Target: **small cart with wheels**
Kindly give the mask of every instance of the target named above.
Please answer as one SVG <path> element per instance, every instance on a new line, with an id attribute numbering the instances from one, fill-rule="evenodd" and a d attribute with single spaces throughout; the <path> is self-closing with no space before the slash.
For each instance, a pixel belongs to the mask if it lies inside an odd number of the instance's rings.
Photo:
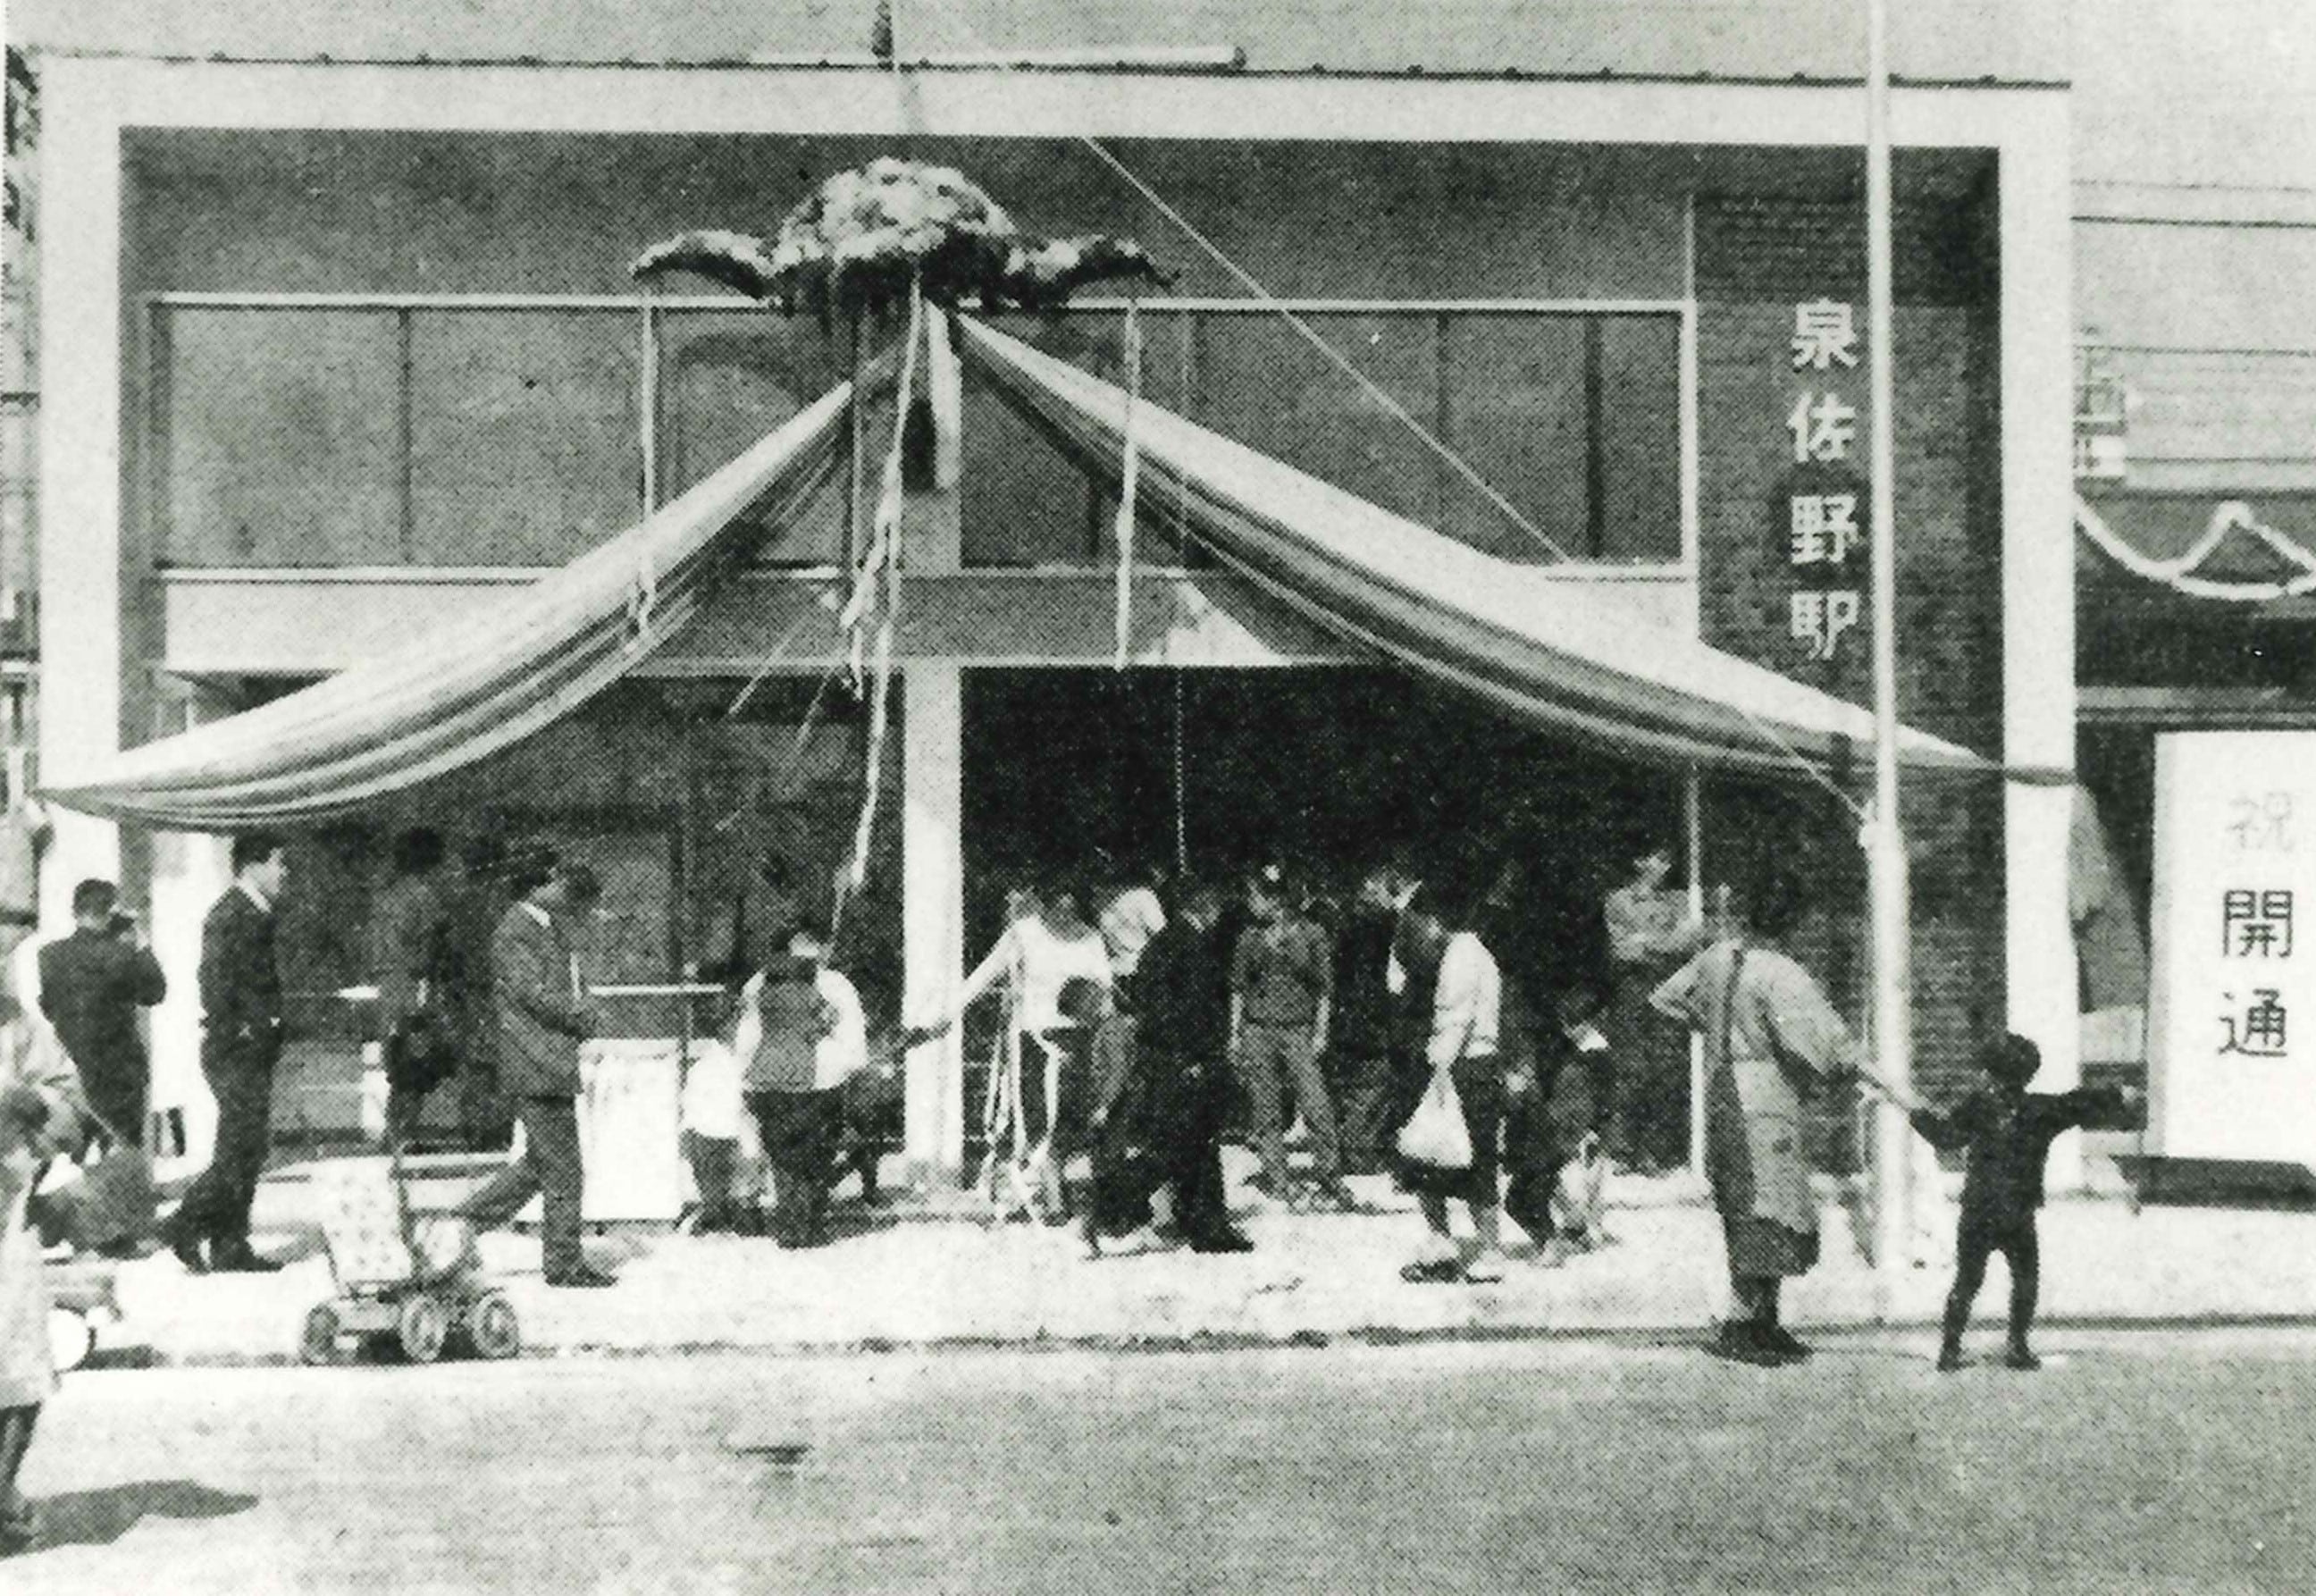
<path id="1" fill-rule="evenodd" d="M 520 1327 L 512 1305 L 483 1274 L 471 1227 L 453 1215 L 414 1215 L 399 1157 L 372 1156 L 333 1161 L 316 1172 L 322 1230 L 337 1293 L 308 1312 L 300 1340 L 300 1359 L 310 1365 L 335 1362 L 349 1347 L 383 1344 L 411 1363 L 430 1363 L 448 1352 L 492 1360 L 511 1358 L 520 1351 Z"/>

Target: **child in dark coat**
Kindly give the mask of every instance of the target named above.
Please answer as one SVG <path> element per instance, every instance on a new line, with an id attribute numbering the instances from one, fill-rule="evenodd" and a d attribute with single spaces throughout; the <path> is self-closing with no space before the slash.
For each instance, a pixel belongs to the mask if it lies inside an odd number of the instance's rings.
<path id="1" fill-rule="evenodd" d="M 2002 1253 L 2011 1277 L 2011 1301 L 2007 1365 L 2026 1371 L 2041 1367 L 2028 1344 L 2039 1285 L 2039 1256 L 2035 1214 L 2044 1200 L 2044 1168 L 2052 1144 L 2064 1130 L 2120 1119 L 2125 1107 L 2120 1092 L 2088 1087 L 2057 1094 L 2030 1092 L 2026 1089 L 2041 1066 L 2040 1050 L 2028 1039 L 2011 1033 L 1984 1047 L 1978 1061 L 1988 1080 L 1948 1114 L 1917 1108 L 1911 1118 L 1922 1135 L 1940 1150 L 1968 1149 L 1957 1247 L 1957 1275 L 1945 1310 L 1938 1369 L 1950 1372 L 1964 1367 L 1961 1343 L 1991 1253 Z"/>
<path id="2" fill-rule="evenodd" d="M 1545 1262 L 1558 1264 L 1572 1253 L 1593 1251 L 1608 1244 L 1601 1220 L 1601 1133 L 1612 1097 L 1613 1070 L 1608 1044 L 1595 1024 L 1606 1004 L 1589 985 L 1565 991 L 1555 1003 L 1555 1034 L 1537 1034 L 1526 1058 L 1507 1076 L 1510 1104 L 1505 1128 L 1506 1211 L 1543 1249 Z"/>

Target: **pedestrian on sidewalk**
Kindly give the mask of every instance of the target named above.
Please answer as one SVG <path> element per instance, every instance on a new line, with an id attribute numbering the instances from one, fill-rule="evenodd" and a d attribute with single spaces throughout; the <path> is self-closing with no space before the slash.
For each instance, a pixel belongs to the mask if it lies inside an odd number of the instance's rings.
<path id="1" fill-rule="evenodd" d="M 1505 1211 L 1542 1250 L 1550 1264 L 1607 1244 L 1600 1219 L 1606 1158 L 1600 1148 L 1608 1101 L 1608 1044 L 1594 1022 L 1603 1004 L 1597 992 L 1582 985 L 1564 990 L 1554 1001 L 1554 1021 L 1548 1029 L 1540 1027 L 1532 1046 L 1508 1075 Z"/>
<path id="2" fill-rule="evenodd" d="M 1920 1133 L 1940 1150 L 1968 1149 L 1957 1241 L 1957 1273 L 1945 1307 L 1938 1369 L 1950 1372 L 1963 1368 L 1963 1340 L 1991 1255 L 2001 1253 L 2010 1274 L 2010 1310 L 2006 1365 L 2018 1370 L 2039 1369 L 2030 1341 L 2039 1288 L 2039 1245 L 2035 1214 L 2044 1202 L 2045 1165 L 2053 1142 L 2067 1129 L 2120 1121 L 2126 1107 L 2122 1093 L 2111 1088 L 2080 1088 L 2062 1093 L 2033 1093 L 2026 1089 L 2041 1067 L 2041 1052 L 2030 1039 L 2009 1033 L 1982 1048 L 1977 1064 L 1987 1080 L 1946 1114 L 1918 1108 L 1910 1116 Z"/>
<path id="3" fill-rule="evenodd" d="M 1604 899 L 1603 913 L 1614 983 L 1612 1008 L 1605 1028 L 1613 1045 L 1619 1085 L 1610 1135 L 1612 1155 L 1635 1172 L 1654 1175 L 1683 1165 L 1688 1157 L 1689 1071 L 1686 1038 L 1651 1003 L 1652 994 L 1703 944 L 1705 928 L 1690 912 L 1685 893 L 1668 886 L 1674 862 L 1672 850 L 1653 834 L 1639 833 L 1625 847 L 1630 874 Z"/>
<path id="4" fill-rule="evenodd" d="M 42 1245 L 27 1209 L 40 1172 L 50 1159 L 78 1143 L 85 1132 L 85 1102 L 73 1065 L 23 1013 L 13 996 L 0 990 L 0 1556 L 26 1549 L 39 1536 L 39 1516 L 17 1487 L 19 1472 L 44 1404 L 56 1388 Z"/>
<path id="5" fill-rule="evenodd" d="M 278 902 L 289 878 L 284 839 L 263 830 L 234 837 L 230 855 L 235 881 L 203 921 L 199 984 L 204 1016 L 200 1063 L 218 1110 L 211 1161 L 163 1230 L 163 1238 L 191 1271 L 272 1272 L 282 1265 L 255 1253 L 249 1242 L 250 1211 L 268 1152 L 272 1087 L 283 1040 L 283 991 L 277 954 Z"/>
<path id="6" fill-rule="evenodd" d="M 1412 988 L 1431 993 L 1430 1028 L 1421 1056 L 1429 1077 L 1449 1075 L 1471 1146 L 1469 1164 L 1462 1169 L 1442 1169 L 1403 1157 L 1401 1181 L 1415 1192 L 1428 1231 L 1423 1254 L 1400 1272 L 1413 1283 L 1493 1282 L 1504 1277 L 1499 1235 L 1501 1144 L 1507 1103 L 1507 1062 L 1502 1053 L 1502 979 L 1494 957 L 1476 931 L 1451 929 L 1439 910 L 1419 896 L 1404 913 L 1394 952 Z M 1454 1239 L 1447 1204 L 1451 1198 L 1464 1201 L 1475 1233 L 1467 1253 Z"/>
<path id="7" fill-rule="evenodd" d="M 548 1286 L 600 1289 L 616 1282 L 587 1263 L 582 1244 L 583 1176 L 577 1123 L 581 1043 L 601 1030 L 586 995 L 572 934 L 601 901 L 600 881 L 584 863 L 557 861 L 542 849 L 517 867 L 512 882 L 520 896 L 501 919 L 491 943 L 492 991 L 500 1079 L 514 1102 L 524 1139 L 523 1155 L 458 1210 L 481 1231 L 505 1224 L 536 1195 L 543 1199 L 543 1274 Z"/>
<path id="8" fill-rule="evenodd" d="M 1715 1351 L 1733 1360 L 1768 1366 L 1801 1361 L 1810 1351 L 1780 1323 L 1780 1283 L 1815 1266 L 1820 1250 L 1818 1214 L 1804 1140 L 1806 1109 L 1834 1081 L 1856 1070 L 1855 1041 L 1815 981 L 1782 945 L 1799 923 L 1807 903 L 1798 883 L 1779 874 L 1744 909 L 1742 923 L 1726 908 L 1718 913 L 1720 936 L 1655 990 L 1652 1004 L 1704 1035 L 1706 1047 L 1706 1173 L 1724 1228 L 1737 1318 L 1723 1325 Z"/>
<path id="9" fill-rule="evenodd" d="M 740 1065 L 729 1039 L 739 1010 L 736 998 L 726 993 L 708 1035 L 691 1042 L 680 1092 L 681 1143 L 694 1181 L 699 1203 L 690 1220 L 692 1235 L 735 1234 L 747 1230 L 748 1214 L 734 1195 L 739 1164 L 743 1097 Z"/>
<path id="10" fill-rule="evenodd" d="M 1318 1063 L 1328 1044 L 1333 993 L 1333 951 L 1327 936 L 1292 903 L 1283 869 L 1274 864 L 1259 871 L 1249 880 L 1247 902 L 1252 921 L 1238 937 L 1231 968 L 1230 1049 L 1252 1107 L 1252 1133 L 1263 1168 L 1257 1188 L 1281 1203 L 1290 1199 L 1290 1181 L 1284 1140 L 1284 1094 L 1289 1084 L 1311 1140 L 1314 1174 L 1321 1196 L 1341 1208 L 1355 1206 L 1341 1178 L 1341 1162 L 1334 1109 Z"/>
<path id="11" fill-rule="evenodd" d="M 459 1039 L 450 1003 L 455 951 L 452 901 L 443 869 L 447 851 L 441 834 L 428 827 L 412 827 L 396 835 L 392 847 L 392 876 L 371 911 L 370 951 L 371 971 L 379 990 L 378 1027 L 387 1084 L 387 1134 L 388 1147 L 406 1150 L 414 1140 L 427 1096 L 460 1073 Z"/>
<path id="12" fill-rule="evenodd" d="M 1134 1058 L 1139 1027 L 1134 1008 L 1133 982 L 1145 949 L 1167 923 L 1158 869 L 1147 863 L 1115 870 L 1106 901 L 1096 920 L 1109 958 L 1111 981 L 1106 1010 L 1095 1025 L 1091 1051 L 1091 1065 L 1089 1113 L 1098 1115 L 1100 1108 L 1119 1099 L 1127 1091 L 1135 1068 Z M 1098 1157 L 1099 1132 L 1090 1124 L 1088 1151 Z"/>
<path id="13" fill-rule="evenodd" d="M 827 1240 L 825 1215 L 844 1130 L 844 1087 L 868 1066 L 866 1020 L 859 992 L 842 973 L 826 966 L 827 945 L 813 932 L 796 932 L 781 955 L 770 961 L 742 990 L 742 1017 L 735 1049 L 742 1063 L 744 1089 L 774 1182 L 774 1235 L 782 1247 L 816 1247 Z"/>
<path id="14" fill-rule="evenodd" d="M 515 1112 L 499 1077 L 496 1057 L 496 1020 L 490 994 L 489 949 L 493 933 L 512 898 L 506 840 L 496 829 L 486 829 L 470 839 L 462 851 L 459 877 L 450 891 L 449 978 L 441 997 L 456 1040 L 461 1066 L 457 1088 L 463 1140 L 469 1152 L 503 1151 L 512 1142 Z"/>
<path id="15" fill-rule="evenodd" d="M 1394 997 L 1390 985 L 1392 947 L 1401 905 L 1402 873 L 1388 866 L 1369 872 L 1363 879 L 1332 950 L 1333 1006 L 1325 1074 L 1338 1110 L 1344 1167 L 1349 1173 L 1373 1173 L 1385 1166 L 1387 1138 L 1385 1123 L 1393 1101 L 1391 1057 Z"/>
<path id="16" fill-rule="evenodd" d="M 1210 885 L 1192 883 L 1183 887 L 1174 916 L 1143 949 L 1130 991 L 1141 1029 L 1127 1088 L 1098 1114 L 1095 1138 L 1095 1181 L 1089 1235 L 1098 1252 L 1102 1237 L 1129 1235 L 1153 1221 L 1152 1196 L 1162 1187 L 1171 1190 L 1173 1226 L 1197 1253 L 1234 1253 L 1252 1251 L 1252 1244 L 1231 1222 L 1223 1179 L 1222 1144 L 1230 1083 L 1227 1063 L 1228 960 L 1217 933 L 1222 895 Z"/>
<path id="17" fill-rule="evenodd" d="M 1002 985 L 1005 994 L 1007 1034 L 1001 1068 L 1011 1073 L 1003 1096 L 1010 1119 L 1011 1178 L 1019 1188 L 1038 1190 L 1049 1223 L 1065 1223 L 1070 1203 L 1063 1175 L 1069 1159 L 1083 1144 L 1091 1105 L 1091 1045 L 1095 1030 L 1109 1009 L 1112 977 L 1109 950 L 1100 932 L 1083 918 L 1078 887 L 1065 873 L 1045 879 L 1035 893 L 1008 899 L 1008 923 L 998 940 L 967 977 L 949 1011 L 927 1025 L 908 1027 L 903 1045 L 911 1048 L 947 1033 L 982 997 Z"/>
<path id="18" fill-rule="evenodd" d="M 79 1075 L 94 1128 L 74 1155 L 86 1169 L 94 1232 L 87 1239 L 101 1255 L 129 1258 L 150 1244 L 155 1199 L 143 1140 L 151 1090 L 151 1065 L 138 1027 L 139 1011 L 163 1002 L 168 986 L 160 966 L 140 935 L 135 919 L 120 911 L 115 884 L 95 878 L 77 884 L 73 897 L 74 932 L 38 950 L 40 1005 Z M 93 1167 L 88 1161 L 92 1150 L 102 1154 Z"/>

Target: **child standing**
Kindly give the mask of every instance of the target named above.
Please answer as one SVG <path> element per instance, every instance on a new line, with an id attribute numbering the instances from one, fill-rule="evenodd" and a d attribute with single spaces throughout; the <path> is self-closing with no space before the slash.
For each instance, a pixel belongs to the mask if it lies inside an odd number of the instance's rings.
<path id="1" fill-rule="evenodd" d="M 1589 987 L 1564 991 L 1554 1004 L 1558 1037 L 1538 1036 L 1528 1059 L 1509 1073 L 1505 1155 L 1509 1176 L 1504 1208 L 1543 1250 L 1545 1262 L 1557 1265 L 1572 1254 L 1597 1250 L 1608 1243 L 1601 1219 L 1605 1168 L 1600 1133 L 1613 1098 L 1609 1046 L 1595 1023 L 1604 1005 Z"/>
<path id="2" fill-rule="evenodd" d="M 699 1201 L 691 1224 L 692 1234 L 733 1234 L 745 1230 L 747 1215 L 734 1192 L 739 1162 L 743 1097 L 740 1063 L 729 1041 L 714 1034 L 694 1042 L 683 1077 L 681 1098 L 681 1146 L 690 1166 Z"/>
<path id="3" fill-rule="evenodd" d="M 1977 1063 L 1988 1080 L 1947 1114 L 1916 1108 L 1911 1115 L 1915 1127 L 1941 1150 L 1968 1149 L 1959 1226 L 1956 1278 L 1946 1306 L 1938 1369 L 1950 1372 L 1963 1368 L 1962 1341 L 1991 1253 L 2002 1253 L 2011 1277 L 2009 1341 L 2005 1361 L 2012 1369 L 2031 1370 L 2041 1367 L 2029 1344 L 2039 1285 L 2039 1253 L 2035 1213 L 2044 1201 L 2044 1172 L 2052 1144 L 2064 1130 L 2118 1119 L 2124 1109 L 2123 1094 L 2112 1089 L 2081 1088 L 2063 1093 L 2032 1093 L 2026 1089 L 2041 1066 L 2039 1048 L 2026 1039 L 2011 1033 L 1984 1047 Z"/>

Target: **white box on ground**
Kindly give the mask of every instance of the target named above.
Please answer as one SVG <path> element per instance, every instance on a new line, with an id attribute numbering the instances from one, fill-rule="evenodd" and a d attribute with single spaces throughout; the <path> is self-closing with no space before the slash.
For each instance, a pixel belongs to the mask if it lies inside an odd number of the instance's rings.
<path id="1" fill-rule="evenodd" d="M 2172 732 L 2157 740 L 2152 976 L 2149 1030 L 2151 1141 L 2165 1157 L 2285 1162 L 2316 1168 L 2316 731 Z"/>
<path id="2" fill-rule="evenodd" d="M 672 1222 L 679 1217 L 686 1196 L 688 1175 L 681 1150 L 681 1042 L 672 1039 L 602 1039 L 583 1043 L 581 1055 L 583 1092 L 576 1108 L 585 1185 L 582 1217 L 589 1223 L 653 1221 Z M 535 1198 L 518 1217 L 522 1223 L 536 1225 L 541 1217 L 541 1203 Z M 520 1126 L 513 1151 L 518 1157 L 523 1150 Z"/>

